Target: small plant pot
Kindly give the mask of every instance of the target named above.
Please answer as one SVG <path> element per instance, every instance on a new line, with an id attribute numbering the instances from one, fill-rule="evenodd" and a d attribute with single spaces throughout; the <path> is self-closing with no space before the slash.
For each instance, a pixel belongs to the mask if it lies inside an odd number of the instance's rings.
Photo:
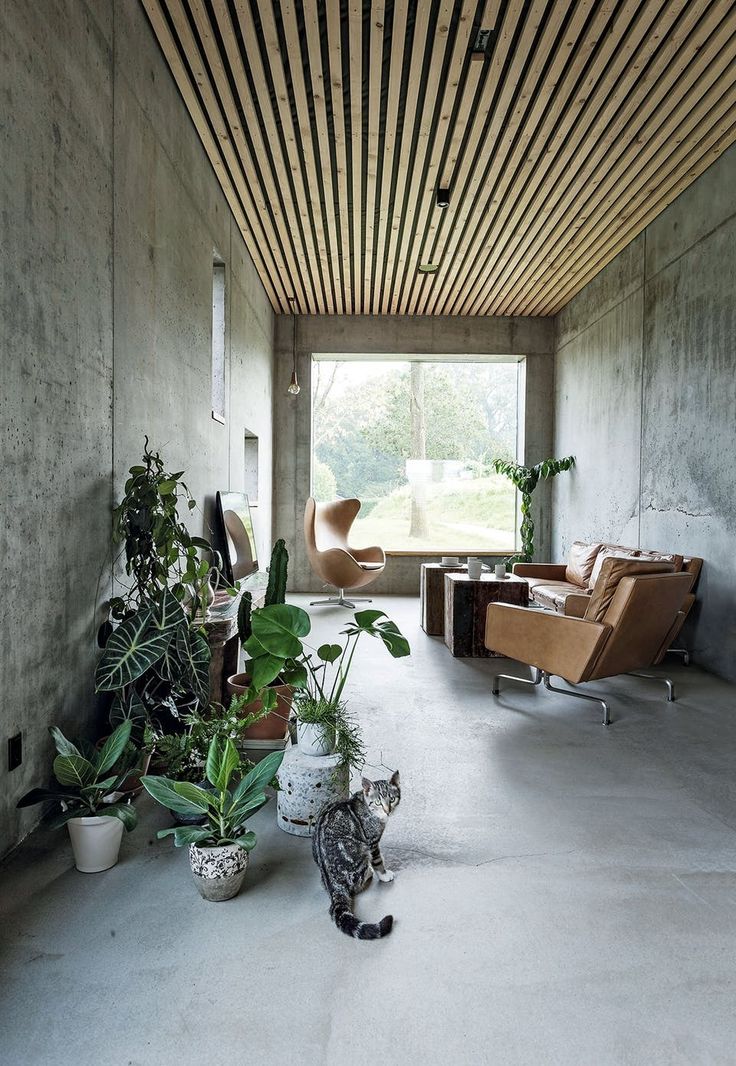
<path id="1" fill-rule="evenodd" d="M 104 871 L 117 864 L 124 827 L 122 821 L 115 817 L 106 817 L 88 816 L 70 819 L 67 823 L 77 870 L 84 873 L 95 873 Z"/>
<path id="2" fill-rule="evenodd" d="M 189 858 L 193 879 L 201 896 L 208 901 L 224 901 L 237 895 L 241 888 L 246 874 L 249 858 L 249 853 L 236 844 L 223 845 L 212 847 L 200 847 L 192 843 L 189 847 Z"/>
<path id="3" fill-rule="evenodd" d="M 276 692 L 277 702 L 276 708 L 259 721 L 254 723 L 245 730 L 243 735 L 245 739 L 260 740 L 280 740 L 285 736 L 291 711 L 293 692 L 292 686 L 280 684 L 273 684 L 272 689 Z M 230 695 L 241 696 L 247 691 L 250 684 L 250 677 L 244 673 L 229 676 L 227 680 L 227 690 Z M 256 700 L 242 708 L 243 714 L 262 710 L 262 700 Z"/>
<path id="4" fill-rule="evenodd" d="M 319 723 L 302 722 L 297 719 L 297 736 L 299 750 L 305 755 L 316 757 L 328 756 L 333 752 L 335 741 L 334 731 Z"/>

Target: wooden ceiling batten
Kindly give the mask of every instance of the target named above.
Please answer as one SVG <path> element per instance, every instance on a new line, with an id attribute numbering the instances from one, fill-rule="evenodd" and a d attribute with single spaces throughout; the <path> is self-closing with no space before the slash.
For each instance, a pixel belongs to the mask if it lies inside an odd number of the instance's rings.
<path id="1" fill-rule="evenodd" d="M 140 0 L 276 313 L 288 313 L 291 296 L 302 314 L 555 314 L 736 139 L 736 6 L 723 0 Z M 482 63 L 470 56 L 480 28 L 492 31 Z M 439 264 L 436 274 L 418 274 L 420 260 Z M 439 188 L 450 190 L 448 208 L 435 206 Z"/>

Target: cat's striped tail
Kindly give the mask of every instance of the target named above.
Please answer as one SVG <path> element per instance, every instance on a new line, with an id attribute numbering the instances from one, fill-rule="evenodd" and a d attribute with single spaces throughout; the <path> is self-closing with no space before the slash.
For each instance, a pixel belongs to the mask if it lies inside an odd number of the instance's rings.
<path id="1" fill-rule="evenodd" d="M 341 894 L 334 894 L 331 899 L 330 914 L 338 928 L 347 935 L 359 939 L 378 939 L 388 935 L 391 931 L 393 923 L 393 915 L 385 915 L 379 923 L 373 923 L 361 922 L 352 912 L 350 896 Z"/>

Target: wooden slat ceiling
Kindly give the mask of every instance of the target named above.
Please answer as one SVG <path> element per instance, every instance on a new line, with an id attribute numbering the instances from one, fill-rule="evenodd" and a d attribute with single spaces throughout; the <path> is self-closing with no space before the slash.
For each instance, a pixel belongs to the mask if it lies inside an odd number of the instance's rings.
<path id="1" fill-rule="evenodd" d="M 555 313 L 736 139 L 736 5 L 727 0 L 261 0 L 141 0 L 276 312 L 498 315 Z M 449 189 L 449 208 L 436 207 L 439 189 Z M 419 263 L 438 264 L 435 274 L 418 273 Z"/>

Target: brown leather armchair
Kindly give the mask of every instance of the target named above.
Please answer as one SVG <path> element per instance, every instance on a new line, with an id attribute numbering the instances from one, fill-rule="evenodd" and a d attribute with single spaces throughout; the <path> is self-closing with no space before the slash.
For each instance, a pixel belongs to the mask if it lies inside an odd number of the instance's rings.
<path id="1" fill-rule="evenodd" d="M 549 690 L 599 703 L 603 710 L 603 725 L 611 723 L 608 703 L 599 697 L 555 687 L 550 680 L 553 675 L 573 685 L 629 672 L 663 681 L 668 687 L 668 700 L 674 700 L 674 687 L 671 679 L 641 672 L 659 661 L 681 623 L 691 585 L 691 576 L 685 572 L 674 573 L 671 563 L 611 558 L 604 562 L 583 617 L 568 616 L 543 610 L 493 603 L 487 609 L 485 643 L 489 649 L 533 667 L 535 672 L 532 681 L 501 674 L 493 678 L 493 693 L 498 696 L 500 679 L 535 685 L 542 683 Z"/>
<path id="2" fill-rule="evenodd" d="M 328 503 L 317 503 L 310 496 L 306 505 L 304 519 L 305 538 L 308 557 L 313 570 L 324 581 L 340 590 L 337 597 L 314 601 L 312 605 L 336 605 L 352 608 L 358 602 L 372 602 L 368 599 L 345 598 L 345 590 L 362 588 L 376 579 L 385 568 L 385 553 L 377 546 L 360 549 L 350 547 L 348 541 L 349 532 L 361 506 L 360 500 L 354 499 L 339 500 Z"/>

